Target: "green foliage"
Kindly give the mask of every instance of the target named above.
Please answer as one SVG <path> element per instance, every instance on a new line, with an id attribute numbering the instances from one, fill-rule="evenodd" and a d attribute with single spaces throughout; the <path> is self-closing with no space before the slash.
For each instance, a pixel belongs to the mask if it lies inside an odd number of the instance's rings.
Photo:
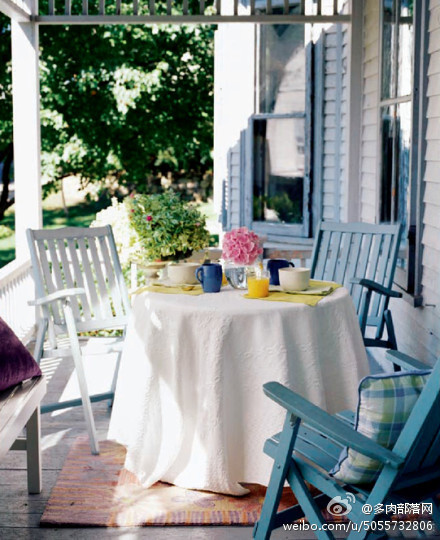
<path id="1" fill-rule="evenodd" d="M 204 26 L 132 26 L 111 25 L 107 26 L 53 26 L 40 28 L 41 52 L 42 155 L 44 179 L 55 183 L 67 175 L 79 175 L 85 183 L 112 177 L 122 184 L 141 192 L 155 191 L 162 175 L 186 173 L 200 177 L 212 167 L 213 99 L 213 28 Z"/>
<path id="2" fill-rule="evenodd" d="M 128 211 L 128 206 L 122 202 L 120 202 L 114 197 L 111 202 L 110 206 L 102 210 L 96 214 L 96 219 L 92 222 L 91 227 L 97 227 L 111 224 L 120 261 L 125 273 L 126 273 L 130 266 L 130 262 L 136 258 L 136 254 L 140 252 L 141 248 L 139 244 L 139 238 L 134 228 L 131 226 Z"/>
<path id="3" fill-rule="evenodd" d="M 303 219 L 300 200 L 292 200 L 286 192 L 282 192 L 271 197 L 263 196 L 254 197 L 253 202 L 253 211 L 254 219 L 258 221 L 265 221 L 265 209 L 273 210 L 281 223 L 301 223 Z"/>
<path id="4" fill-rule="evenodd" d="M 275 211 L 280 220 L 281 221 L 287 223 L 302 223 L 302 213 L 299 200 L 292 200 L 286 192 L 281 193 L 268 198 L 267 206 Z"/>
<path id="5" fill-rule="evenodd" d="M 0 155 L 2 155 L 7 146 L 12 140 L 12 91 L 11 68 L 11 53 L 10 30 L 10 19 L 0 12 Z"/>
<path id="6" fill-rule="evenodd" d="M 0 239 L 7 238 L 13 235 L 14 233 L 14 231 L 9 227 L 4 225 L 0 225 Z"/>
<path id="7" fill-rule="evenodd" d="M 170 174 L 175 178 L 207 178 L 212 182 L 213 97 L 213 27 L 198 25 L 187 26 L 155 25 L 60 26 L 40 27 L 41 120 L 42 124 L 42 171 L 44 180 L 51 183 L 45 189 L 46 194 L 58 189 L 62 178 L 72 175 L 80 176 L 84 184 L 90 182 L 103 183 L 110 178 L 117 184 L 146 193 L 161 191 L 160 178 Z M 10 20 L 0 13 L 0 157 L 12 141 L 12 104 Z M 209 195 L 210 185 L 201 187 Z"/>
<path id="8" fill-rule="evenodd" d="M 180 197 L 171 190 L 161 194 L 149 195 L 136 195 L 125 199 L 129 211 L 130 223 L 138 235 L 140 244 L 146 258 L 150 260 L 179 260 L 190 256 L 192 252 L 206 248 L 209 244 L 210 235 L 206 228 L 206 219 L 195 206 L 181 201 Z"/>

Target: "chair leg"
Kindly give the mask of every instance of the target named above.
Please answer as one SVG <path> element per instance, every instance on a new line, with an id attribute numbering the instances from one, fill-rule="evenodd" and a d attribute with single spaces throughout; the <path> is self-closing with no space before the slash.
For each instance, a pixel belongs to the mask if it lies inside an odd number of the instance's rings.
<path id="1" fill-rule="evenodd" d="M 119 352 L 117 358 L 116 362 L 115 369 L 111 386 L 111 391 L 113 395 L 111 399 L 108 402 L 108 406 L 110 409 L 113 405 L 114 400 L 114 396 L 116 388 L 117 380 L 119 371 L 122 352 Z"/>
<path id="2" fill-rule="evenodd" d="M 391 311 L 387 309 L 387 310 L 384 311 L 384 317 L 387 330 L 389 344 L 389 348 L 393 350 L 398 350 L 397 346 L 397 342 L 394 328 Z"/>
<path id="3" fill-rule="evenodd" d="M 39 323 L 37 333 L 35 345 L 34 350 L 34 357 L 38 364 L 40 362 L 43 354 L 44 342 L 48 326 L 48 322 L 47 319 L 41 319 Z"/>
<path id="4" fill-rule="evenodd" d="M 295 495 L 297 500 L 310 524 L 317 525 L 318 529 L 315 533 L 319 540 L 334 540 L 334 536 L 331 532 L 324 530 L 326 522 L 325 521 L 320 510 L 303 479 L 300 471 L 294 462 L 292 462 L 289 469 L 288 480 Z"/>
<path id="5" fill-rule="evenodd" d="M 26 442 L 27 464 L 28 493 L 35 494 L 41 493 L 42 489 L 41 451 L 40 438 L 40 411 L 38 406 L 26 424 Z"/>
<path id="6" fill-rule="evenodd" d="M 80 390 L 84 413 L 92 454 L 96 455 L 99 454 L 99 448 L 93 415 L 89 393 L 88 391 L 84 368 L 82 360 L 82 355 L 76 330 L 74 315 L 69 301 L 66 301 L 64 305 L 64 311 L 67 329 L 70 341 L 71 349 L 74 362 Z"/>
<path id="7" fill-rule="evenodd" d="M 277 512 L 288 470 L 291 460 L 291 456 L 299 425 L 299 419 L 292 423 L 291 418 L 291 414 L 287 413 L 280 439 L 277 454 L 273 466 L 268 486 L 259 519 L 253 530 L 253 537 L 257 540 L 269 540 L 273 526 L 273 522 Z"/>
<path id="8" fill-rule="evenodd" d="M 387 331 L 387 335 L 389 344 L 389 348 L 392 350 L 398 350 L 397 346 L 397 342 L 395 334 L 391 311 L 387 309 L 384 312 L 384 318 Z M 395 372 L 401 371 L 401 367 L 395 364 L 392 364 Z"/>

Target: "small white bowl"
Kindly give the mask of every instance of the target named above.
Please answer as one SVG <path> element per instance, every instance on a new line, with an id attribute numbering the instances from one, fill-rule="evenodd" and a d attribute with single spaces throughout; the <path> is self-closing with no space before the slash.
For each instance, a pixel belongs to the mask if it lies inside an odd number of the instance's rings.
<path id="1" fill-rule="evenodd" d="M 195 270 L 201 265 L 198 263 L 184 262 L 186 263 L 182 263 L 170 264 L 168 267 L 168 277 L 171 282 L 177 284 L 197 284 L 198 281 L 195 275 Z"/>
<path id="2" fill-rule="evenodd" d="M 167 263 L 163 262 L 151 262 L 153 263 L 144 264 L 140 264 L 139 266 L 142 270 L 146 276 L 146 277 L 151 278 L 157 277 L 159 271 L 165 267 Z"/>
<path id="3" fill-rule="evenodd" d="M 288 292 L 293 291 L 300 291 L 305 290 L 309 287 L 310 277 L 310 269 L 306 268 L 296 268 L 288 267 L 279 269 L 279 279 L 281 287 L 283 290 Z"/>

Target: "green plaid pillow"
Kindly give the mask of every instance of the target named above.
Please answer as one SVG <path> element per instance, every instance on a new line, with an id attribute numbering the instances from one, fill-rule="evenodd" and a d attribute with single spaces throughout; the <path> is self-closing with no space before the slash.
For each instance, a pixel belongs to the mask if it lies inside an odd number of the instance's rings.
<path id="1" fill-rule="evenodd" d="M 359 398 L 356 416 L 355 429 L 384 447 L 391 449 L 397 440 L 429 376 L 431 371 L 404 371 L 391 374 L 368 376 L 361 381 L 359 387 Z M 381 463 L 354 450 L 345 448 L 341 453 L 337 464 L 329 473 L 342 482 L 354 484 L 365 484 L 374 482 L 378 476 L 382 467 Z"/>

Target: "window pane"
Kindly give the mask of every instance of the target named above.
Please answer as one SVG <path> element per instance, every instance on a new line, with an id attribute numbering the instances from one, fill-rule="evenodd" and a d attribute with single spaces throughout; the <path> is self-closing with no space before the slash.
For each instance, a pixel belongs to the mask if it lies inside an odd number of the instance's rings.
<path id="1" fill-rule="evenodd" d="M 254 181 L 253 204 L 254 220 L 276 223 L 282 223 L 299 224 L 303 222 L 304 175 L 305 157 L 304 153 L 305 135 L 305 118 L 275 118 L 254 121 Z"/>
<path id="2" fill-rule="evenodd" d="M 392 198 L 393 188 L 393 175 L 394 139 L 393 135 L 394 131 L 394 106 L 382 107 L 381 112 L 382 146 L 381 151 L 382 158 L 381 163 L 381 216 L 380 218 L 382 222 L 392 222 L 392 210 L 393 202 Z"/>
<path id="3" fill-rule="evenodd" d="M 411 102 L 406 102 L 396 106 L 396 140 L 397 153 L 396 160 L 397 164 L 396 179 L 396 192 L 397 196 L 396 207 L 396 220 L 402 224 L 403 233 L 402 238 L 403 248 L 407 250 L 407 241 L 409 222 L 410 190 L 410 155 L 411 133 L 412 115 Z M 406 268 L 407 264 L 407 257 L 398 261 L 399 266 Z"/>
<path id="4" fill-rule="evenodd" d="M 402 0 L 400 5 L 399 30 L 398 76 L 397 79 L 397 96 L 403 96 L 410 95 L 412 91 L 411 84 L 412 78 L 413 44 L 413 13 L 412 0 Z"/>
<path id="5" fill-rule="evenodd" d="M 395 88 L 395 56 L 394 52 L 395 46 L 395 21 L 396 17 L 395 10 L 395 0 L 384 0 L 382 4 L 383 16 L 382 41 L 382 99 L 386 99 L 394 97 Z"/>
<path id="6" fill-rule="evenodd" d="M 261 38 L 259 109 L 260 113 L 275 113 L 280 114 L 301 111 L 305 111 L 305 71 L 304 25 L 262 25 L 260 34 Z"/>
<path id="7" fill-rule="evenodd" d="M 381 197 L 381 222 L 401 222 L 403 231 L 401 250 L 406 251 L 407 247 L 407 238 L 409 223 L 410 187 L 410 155 L 411 133 L 411 101 L 393 106 L 381 108 L 382 146 Z M 404 257 L 398 260 L 399 266 L 406 268 L 408 258 Z"/>

